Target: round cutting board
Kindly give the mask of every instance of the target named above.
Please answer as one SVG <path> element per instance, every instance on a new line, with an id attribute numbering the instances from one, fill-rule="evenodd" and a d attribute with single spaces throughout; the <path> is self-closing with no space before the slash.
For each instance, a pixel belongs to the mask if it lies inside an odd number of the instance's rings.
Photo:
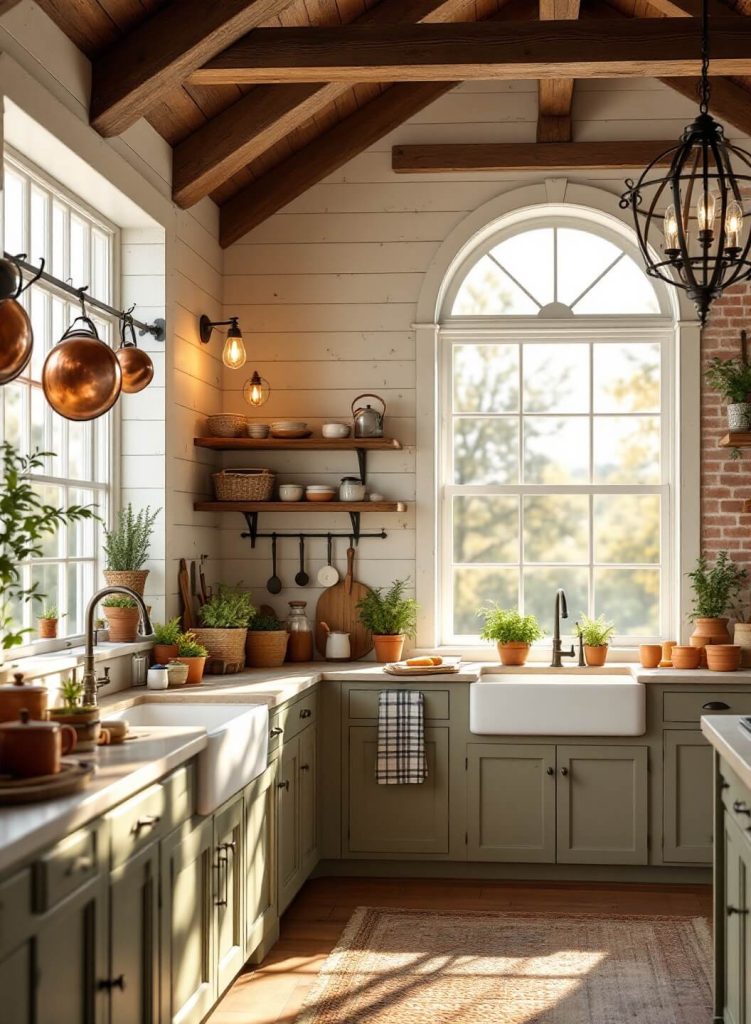
<path id="1" fill-rule="evenodd" d="M 350 636 L 351 660 L 361 659 L 373 649 L 372 634 L 360 623 L 357 611 L 357 604 L 371 589 L 354 579 L 354 564 L 355 550 L 351 546 L 347 551 L 347 571 L 345 577 L 322 594 L 317 604 L 315 620 L 315 634 L 316 646 L 320 654 L 325 656 L 326 644 L 326 633 L 321 626 L 321 622 L 325 622 L 331 630 L 348 632 Z"/>

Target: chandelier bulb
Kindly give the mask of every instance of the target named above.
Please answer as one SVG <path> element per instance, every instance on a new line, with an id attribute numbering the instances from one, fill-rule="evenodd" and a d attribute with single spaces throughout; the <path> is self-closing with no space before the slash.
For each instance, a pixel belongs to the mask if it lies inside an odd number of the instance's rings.
<path id="1" fill-rule="evenodd" d="M 697 202 L 696 212 L 700 238 L 703 233 L 712 231 L 714 226 L 715 216 L 715 195 L 711 192 L 705 189 L 700 196 Z"/>
<path id="2" fill-rule="evenodd" d="M 733 199 L 727 206 L 725 221 L 726 245 L 727 249 L 735 249 L 740 247 L 741 243 L 741 236 L 743 228 L 743 213 L 741 205 L 737 200 Z"/>
<path id="3" fill-rule="evenodd" d="M 674 206 L 672 204 L 667 207 L 664 217 L 664 230 L 663 228 L 665 249 L 666 252 L 678 251 L 679 247 L 678 228 L 677 218 Z"/>

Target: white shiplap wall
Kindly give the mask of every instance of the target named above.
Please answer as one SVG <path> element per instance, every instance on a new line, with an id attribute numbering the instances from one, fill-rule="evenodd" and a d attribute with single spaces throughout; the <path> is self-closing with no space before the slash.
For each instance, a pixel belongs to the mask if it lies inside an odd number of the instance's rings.
<path id="1" fill-rule="evenodd" d="M 479 82 L 456 89 L 313 188 L 226 251 L 224 262 L 225 315 L 240 315 L 249 353 L 248 371 L 257 367 L 274 388 L 260 421 L 289 417 L 304 419 L 316 428 L 329 417 L 348 418 L 351 399 L 360 391 L 376 391 L 387 400 L 387 431 L 406 443 L 404 453 L 371 457 L 370 484 L 390 498 L 433 502 L 433 495 L 416 495 L 415 450 L 416 373 L 413 322 L 424 275 L 441 243 L 465 216 L 499 194 L 546 177 L 540 174 L 395 175 L 391 169 L 391 146 L 397 143 L 534 141 L 537 115 L 536 84 Z M 654 80 L 577 82 L 574 110 L 576 140 L 676 138 L 695 113 L 695 105 Z M 415 521 L 413 508 L 406 516 L 366 516 L 363 528 L 388 528 L 388 541 L 364 541 L 358 556 L 357 577 L 376 586 L 404 576 L 415 577 Z M 251 583 L 257 600 L 270 601 L 263 585 L 271 572 L 268 541 L 253 553 L 239 535 L 243 520 L 225 517 L 222 547 L 226 577 Z M 228 463 L 277 466 L 280 481 L 331 482 L 356 468 L 353 455 L 280 456 L 228 457 Z M 346 515 L 278 516 L 275 529 L 349 528 Z M 247 412 L 240 389 L 245 375 L 224 370 L 224 406 L 227 411 Z M 622 191 L 625 172 L 569 175 L 569 180 L 599 186 L 617 195 Z M 290 584 L 297 569 L 297 544 L 291 540 L 284 545 L 279 575 Z M 308 568 L 312 577 L 325 560 L 325 542 L 316 542 Z M 294 585 L 270 602 L 282 611 L 288 599 L 304 595 Z M 313 609 L 319 592 L 313 585 L 305 591 Z M 338 566 L 343 569 L 344 543 L 340 543 Z M 269 516 L 261 518 L 261 528 L 270 527 Z"/>

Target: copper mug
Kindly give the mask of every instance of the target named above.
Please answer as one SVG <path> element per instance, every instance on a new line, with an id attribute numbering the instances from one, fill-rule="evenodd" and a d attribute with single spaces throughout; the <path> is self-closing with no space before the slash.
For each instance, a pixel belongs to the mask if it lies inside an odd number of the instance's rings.
<path id="1" fill-rule="evenodd" d="M 30 719 L 28 709 L 22 709 L 18 721 L 0 724 L 0 772 L 16 777 L 31 778 L 56 774 L 60 772 L 62 755 L 71 752 L 77 743 L 76 730 L 70 725 Z"/>

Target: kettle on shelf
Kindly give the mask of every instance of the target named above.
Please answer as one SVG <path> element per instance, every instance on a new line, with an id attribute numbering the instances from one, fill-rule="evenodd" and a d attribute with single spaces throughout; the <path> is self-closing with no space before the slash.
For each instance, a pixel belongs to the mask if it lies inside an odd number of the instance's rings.
<path id="1" fill-rule="evenodd" d="M 384 420 L 386 404 L 381 397 L 373 393 L 364 393 L 353 399 L 352 410 L 354 429 L 354 437 L 359 438 L 384 437 Z M 372 407 L 369 403 L 364 406 L 356 406 L 359 401 L 364 398 L 375 398 L 382 406 L 380 411 Z"/>

